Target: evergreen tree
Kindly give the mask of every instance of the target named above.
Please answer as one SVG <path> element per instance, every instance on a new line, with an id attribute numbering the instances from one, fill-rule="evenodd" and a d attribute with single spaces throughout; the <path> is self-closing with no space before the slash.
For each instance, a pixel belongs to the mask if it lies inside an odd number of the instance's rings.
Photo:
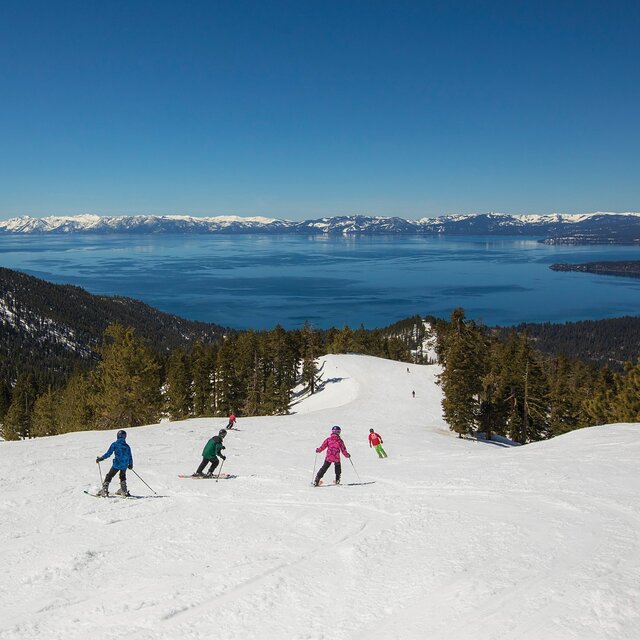
<path id="1" fill-rule="evenodd" d="M 353 332 L 347 325 L 341 330 L 336 330 L 332 337 L 332 341 L 328 346 L 328 352 L 337 354 L 344 353 L 348 353 L 353 351 Z"/>
<path id="2" fill-rule="evenodd" d="M 308 322 L 305 322 L 302 332 L 303 338 L 303 344 L 304 354 L 302 366 L 302 379 L 303 383 L 308 389 L 310 394 L 314 394 L 316 389 L 316 385 L 318 381 L 318 370 L 316 358 L 318 354 L 317 335 Z"/>
<path id="3" fill-rule="evenodd" d="M 295 346 L 295 341 L 292 335 L 288 335 L 281 326 L 277 325 L 274 329 L 265 336 L 264 359 L 264 379 L 265 383 L 262 404 L 264 405 L 263 413 L 284 414 L 288 412 L 291 400 L 291 392 L 296 383 L 298 358 Z"/>
<path id="4" fill-rule="evenodd" d="M 589 417 L 585 408 L 587 400 L 592 397 L 595 381 L 594 374 L 590 367 L 578 361 L 572 361 L 564 357 L 560 357 L 551 361 L 548 374 L 549 394 L 549 427 L 552 435 L 559 435 L 578 428 L 589 426 Z"/>
<path id="5" fill-rule="evenodd" d="M 457 309 L 452 312 L 450 325 L 447 338 L 446 363 L 440 378 L 444 396 L 442 404 L 445 418 L 449 424 L 451 430 L 456 431 L 460 437 L 471 432 L 477 422 L 480 410 L 479 397 L 482 390 L 482 379 L 484 371 L 482 352 L 483 341 L 480 330 L 472 323 L 466 324 L 463 309 Z"/>
<path id="6" fill-rule="evenodd" d="M 206 345 L 202 342 L 198 340 L 195 344 L 191 353 L 190 362 L 190 368 L 192 373 L 193 383 L 193 408 L 194 416 L 198 417 L 215 415 L 215 374 L 217 347 L 210 345 Z"/>
<path id="7" fill-rule="evenodd" d="M 587 426 L 603 425 L 617 420 L 616 401 L 618 390 L 622 384 L 622 377 L 618 374 L 613 373 L 609 368 L 606 367 L 598 373 L 594 382 L 592 391 L 583 397 L 582 409 L 586 417 Z"/>
<path id="8" fill-rule="evenodd" d="M 56 411 L 55 422 L 59 433 L 74 432 L 92 429 L 95 425 L 91 405 L 91 390 L 88 377 L 77 369 L 70 378 L 64 388 L 57 393 L 59 400 L 55 404 Z"/>
<path id="9" fill-rule="evenodd" d="M 236 343 L 234 338 L 229 336 L 224 339 L 217 352 L 216 373 L 216 395 L 215 400 L 216 414 L 229 415 L 238 406 L 239 384 L 235 363 Z"/>
<path id="10" fill-rule="evenodd" d="M 500 361 L 499 357 L 500 347 L 496 341 L 485 337 L 484 344 L 479 342 L 480 353 L 483 362 L 480 368 L 484 373 L 481 378 L 481 390 L 479 394 L 478 420 L 478 430 L 484 434 L 486 440 L 491 440 L 494 433 L 501 435 L 506 435 L 506 428 L 507 414 L 500 374 Z"/>
<path id="11" fill-rule="evenodd" d="M 37 389 L 35 380 L 35 376 L 31 373 L 26 373 L 19 376 L 13 390 L 11 403 L 4 417 L 2 428 L 2 437 L 6 440 L 15 440 L 31 438 L 31 416 L 34 404 L 37 397 Z"/>
<path id="12" fill-rule="evenodd" d="M 618 422 L 640 422 L 640 363 L 635 365 L 627 363 L 625 367 L 625 375 L 622 381 L 617 395 L 616 395 L 613 414 Z"/>
<path id="13" fill-rule="evenodd" d="M 4 379 L 0 379 L 0 423 L 2 422 L 7 411 L 11 403 L 11 387 L 9 383 Z"/>
<path id="14" fill-rule="evenodd" d="M 513 332 L 502 349 L 501 386 L 504 390 L 508 411 L 507 427 L 511 438 L 523 444 L 546 437 L 550 434 L 548 424 L 547 382 L 536 354 L 526 334 L 518 334 Z"/>
<path id="15" fill-rule="evenodd" d="M 31 433 L 32 437 L 49 436 L 59 433 L 56 420 L 57 410 L 56 394 L 49 388 L 45 393 L 39 396 L 35 401 L 31 418 Z"/>
<path id="16" fill-rule="evenodd" d="M 104 341 L 100 351 L 102 359 L 97 366 L 92 377 L 94 392 L 92 399 L 96 428 L 101 429 L 125 428 L 157 422 L 160 417 L 160 368 L 151 351 L 143 340 L 135 336 L 133 328 L 115 324 L 108 327 L 104 335 Z"/>
<path id="17" fill-rule="evenodd" d="M 172 420 L 181 420 L 190 416 L 192 412 L 192 380 L 189 368 L 189 360 L 184 350 L 179 348 L 172 351 L 168 359 L 166 369 L 166 380 L 165 384 L 166 404 L 167 413 Z"/>

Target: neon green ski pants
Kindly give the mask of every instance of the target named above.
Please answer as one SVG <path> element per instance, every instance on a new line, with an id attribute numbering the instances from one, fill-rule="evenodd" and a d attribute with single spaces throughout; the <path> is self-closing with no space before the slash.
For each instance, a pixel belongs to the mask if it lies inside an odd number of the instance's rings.
<path id="1" fill-rule="evenodd" d="M 379 458 L 384 458 L 388 457 L 382 446 L 382 444 L 375 445 L 375 449 L 378 454 Z"/>

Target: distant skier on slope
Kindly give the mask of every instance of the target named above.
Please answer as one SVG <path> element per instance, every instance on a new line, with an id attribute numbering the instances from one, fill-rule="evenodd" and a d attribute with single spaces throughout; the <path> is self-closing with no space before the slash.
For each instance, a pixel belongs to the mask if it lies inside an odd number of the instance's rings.
<path id="1" fill-rule="evenodd" d="M 379 458 L 386 458 L 388 457 L 385 451 L 382 446 L 383 441 L 380 435 L 375 432 L 373 428 L 368 431 L 370 432 L 368 438 L 369 440 L 370 448 L 375 448 L 377 454 Z"/>
<path id="2" fill-rule="evenodd" d="M 334 426 L 331 431 L 331 435 L 323 442 L 321 446 L 316 449 L 316 453 L 319 453 L 326 449 L 327 451 L 325 461 L 318 471 L 313 484 L 317 487 L 321 482 L 322 478 L 333 462 L 335 466 L 335 484 L 340 484 L 341 472 L 340 452 L 347 458 L 351 457 L 347 450 L 345 445 L 340 436 L 341 430 L 340 426 Z"/>
<path id="3" fill-rule="evenodd" d="M 233 411 L 229 417 L 228 425 L 225 428 L 229 430 L 234 428 L 237 419 Z"/>
<path id="4" fill-rule="evenodd" d="M 225 448 L 222 443 L 227 433 L 226 429 L 221 429 L 218 435 L 209 439 L 204 448 L 202 453 L 203 459 L 197 470 L 193 475 L 193 477 L 197 477 L 202 476 L 205 468 L 210 463 L 211 465 L 207 474 L 211 476 L 218 465 L 219 462 L 218 457 L 226 461 L 226 457 L 220 452 Z"/>
<path id="5" fill-rule="evenodd" d="M 120 489 L 116 491 L 116 495 L 126 496 L 130 496 L 126 482 L 126 469 L 133 469 L 133 459 L 130 446 L 126 442 L 127 433 L 123 430 L 117 432 L 117 440 L 111 444 L 107 452 L 101 456 L 96 457 L 96 463 L 99 463 L 114 454 L 114 458 L 111 469 L 107 472 L 101 490 L 96 495 L 106 497 L 109 495 L 109 485 L 114 476 L 119 472 L 120 485 Z"/>

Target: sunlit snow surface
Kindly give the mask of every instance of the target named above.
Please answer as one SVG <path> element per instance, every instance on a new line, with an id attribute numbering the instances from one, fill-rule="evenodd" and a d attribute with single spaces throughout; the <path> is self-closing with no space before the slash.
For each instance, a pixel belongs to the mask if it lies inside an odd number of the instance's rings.
<path id="1" fill-rule="evenodd" d="M 296 404 L 288 417 L 240 418 L 237 432 L 228 434 L 224 470 L 240 477 L 223 481 L 179 479 L 177 474 L 194 472 L 204 444 L 226 421 L 203 418 L 129 430 L 137 471 L 162 497 L 137 500 L 91 498 L 82 492 L 99 486 L 96 456 L 105 452 L 116 432 L 87 432 L 17 443 L 0 443 L 0 639 L 221 639 L 495 640 L 638 639 L 640 635 L 640 425 L 616 425 L 586 429 L 539 444 L 514 448 L 454 438 L 442 420 L 436 367 L 407 365 L 364 356 L 327 356 L 322 374 L 326 383 L 319 393 Z M 375 484 L 312 488 L 315 450 L 335 423 L 340 425 L 361 481 Z M 389 458 L 380 461 L 366 443 L 370 426 L 382 434 Z M 148 489 L 130 473 L 130 489 L 137 495 L 149 495 Z M 353 467 L 346 461 L 342 480 L 357 483 Z"/>

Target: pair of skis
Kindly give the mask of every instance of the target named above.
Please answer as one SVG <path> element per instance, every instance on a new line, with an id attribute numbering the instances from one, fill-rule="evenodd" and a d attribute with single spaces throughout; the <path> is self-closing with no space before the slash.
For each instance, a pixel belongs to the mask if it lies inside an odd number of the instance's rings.
<path id="1" fill-rule="evenodd" d="M 376 482 L 374 481 L 363 482 L 337 483 L 325 484 L 321 480 L 316 486 L 313 482 L 310 486 L 319 487 L 344 486 L 358 486 L 374 484 Z"/>
<path id="2" fill-rule="evenodd" d="M 134 499 L 139 499 L 157 497 L 161 496 L 147 496 L 127 495 L 123 495 L 115 493 L 107 495 L 102 495 L 89 492 L 91 491 L 84 490 L 84 493 L 90 496 L 98 498 L 111 498 Z"/>
<path id="3" fill-rule="evenodd" d="M 179 479 L 180 478 L 186 479 L 187 478 L 199 480 L 200 479 L 205 480 L 209 480 L 213 479 L 218 480 L 218 479 L 222 480 L 231 479 L 237 478 L 239 476 L 232 474 L 225 473 L 219 475 L 215 474 L 209 475 L 178 475 Z"/>

